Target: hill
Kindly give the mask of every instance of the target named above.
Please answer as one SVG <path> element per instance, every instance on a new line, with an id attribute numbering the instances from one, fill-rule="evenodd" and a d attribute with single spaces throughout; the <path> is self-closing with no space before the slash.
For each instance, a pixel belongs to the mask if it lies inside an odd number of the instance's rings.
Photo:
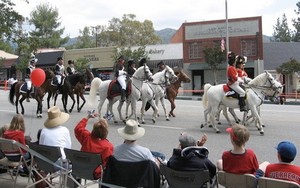
<path id="1" fill-rule="evenodd" d="M 169 28 L 164 28 L 166 29 L 159 30 L 155 30 L 155 34 L 159 36 L 161 38 L 162 44 L 169 44 L 170 42 L 171 37 L 175 34 L 177 30 Z"/>

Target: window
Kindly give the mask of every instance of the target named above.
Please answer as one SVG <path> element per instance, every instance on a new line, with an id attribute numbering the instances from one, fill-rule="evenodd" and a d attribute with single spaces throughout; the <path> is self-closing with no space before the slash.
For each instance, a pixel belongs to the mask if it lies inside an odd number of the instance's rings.
<path id="1" fill-rule="evenodd" d="M 194 59 L 201 58 L 202 50 L 203 50 L 201 46 L 201 43 L 199 42 L 192 42 L 194 43 L 190 43 L 189 48 L 189 57 L 190 59 Z"/>
<path id="2" fill-rule="evenodd" d="M 251 39 L 247 40 L 242 40 L 241 43 L 241 54 L 245 56 L 257 56 L 257 40 L 255 39 Z"/>

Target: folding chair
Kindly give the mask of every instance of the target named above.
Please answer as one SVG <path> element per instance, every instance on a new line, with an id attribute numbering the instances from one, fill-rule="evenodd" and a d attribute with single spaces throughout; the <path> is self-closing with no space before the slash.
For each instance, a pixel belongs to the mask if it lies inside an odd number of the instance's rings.
<path id="1" fill-rule="evenodd" d="M 295 182 L 284 180 L 274 179 L 272 178 L 262 177 L 258 179 L 258 184 L 259 188 L 299 188 L 300 186 Z"/>
<path id="2" fill-rule="evenodd" d="M 201 186 L 206 184 L 206 188 L 210 186 L 210 181 L 209 172 L 208 170 L 188 171 L 179 171 L 171 169 L 171 168 L 164 164 L 160 164 L 160 171 L 161 173 L 166 179 L 170 188 L 180 188 L 184 187 L 193 188 L 200 188 Z"/>
<path id="3" fill-rule="evenodd" d="M 120 186 L 128 188 L 139 187 L 155 188 L 160 187 L 160 174 L 158 166 L 153 161 L 149 160 L 140 161 L 138 162 L 120 161 L 111 156 L 108 161 L 107 165 L 104 171 L 103 176 L 102 182 L 100 184 L 104 187 L 120 187 Z"/>
<path id="4" fill-rule="evenodd" d="M 82 187 L 87 187 L 94 184 L 98 184 L 101 179 L 102 178 L 95 180 L 94 175 L 94 170 L 100 166 L 101 168 L 101 173 L 102 171 L 102 159 L 100 154 L 98 154 L 87 152 L 80 151 L 66 148 L 64 148 L 65 154 L 66 154 L 66 158 L 69 160 L 69 164 L 71 164 L 71 172 L 70 170 L 68 177 L 67 184 L 68 186 L 70 184 L 69 180 L 74 182 L 77 186 Z M 78 178 L 85 179 L 85 184 L 83 185 L 76 180 L 72 175 L 74 175 Z M 92 182 L 86 183 L 86 180 L 90 180 Z"/>
<path id="5" fill-rule="evenodd" d="M 217 174 L 217 179 L 219 184 L 227 188 L 256 188 L 257 186 L 257 184 L 255 176 L 252 174 L 235 174 L 229 173 L 222 171 L 218 171 Z"/>
<path id="6" fill-rule="evenodd" d="M 28 170 L 30 169 L 28 165 L 27 165 L 30 161 L 32 159 L 25 160 L 25 159 L 22 154 L 22 147 L 23 149 L 27 148 L 20 143 L 14 140 L 8 139 L 0 138 L 0 148 L 5 154 L 5 156 L 11 155 L 12 156 L 19 156 L 20 158 L 18 162 L 9 161 L 6 157 L 0 159 L 0 166 L 1 164 L 3 168 L 6 169 L 12 179 L 14 184 L 12 185 L 15 187 L 17 181 L 18 175 L 19 177 L 19 172 L 23 164 Z M 31 176 L 29 174 L 28 179 L 28 184 L 30 181 Z"/>
<path id="7" fill-rule="evenodd" d="M 40 178 L 39 180 L 35 182 L 31 185 L 26 187 L 30 187 L 39 183 L 43 181 L 47 183 L 49 187 L 53 187 L 54 188 L 54 185 L 52 185 L 52 179 L 58 177 L 59 177 L 59 181 L 58 183 L 60 187 L 65 187 L 66 183 L 65 178 L 68 172 L 68 170 L 67 169 L 63 167 L 63 162 L 61 159 L 61 154 L 60 147 L 41 145 L 33 143 L 29 144 L 30 149 L 36 152 L 37 153 L 33 156 L 35 165 L 32 165 L 32 171 L 37 174 Z M 44 177 L 40 172 L 40 171 L 44 171 L 47 175 Z"/>

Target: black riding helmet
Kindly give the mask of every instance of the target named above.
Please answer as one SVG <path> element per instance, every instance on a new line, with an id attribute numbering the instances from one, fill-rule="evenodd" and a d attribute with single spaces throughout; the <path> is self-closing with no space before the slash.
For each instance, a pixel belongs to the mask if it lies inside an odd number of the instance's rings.
<path id="1" fill-rule="evenodd" d="M 242 56 L 238 55 L 236 58 L 236 66 L 241 64 L 245 64 L 245 58 Z"/>
<path id="2" fill-rule="evenodd" d="M 228 63 L 229 65 L 233 65 L 235 63 L 236 55 L 235 56 L 234 52 L 229 52 L 228 55 Z"/>

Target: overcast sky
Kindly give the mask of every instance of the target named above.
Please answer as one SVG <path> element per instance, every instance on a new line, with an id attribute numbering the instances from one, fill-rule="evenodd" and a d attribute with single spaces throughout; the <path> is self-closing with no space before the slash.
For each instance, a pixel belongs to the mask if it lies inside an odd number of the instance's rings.
<path id="1" fill-rule="evenodd" d="M 225 19 L 225 0 L 137 0 L 29 0 L 29 4 L 25 3 L 24 0 L 12 0 L 16 5 L 15 10 L 25 17 L 29 17 L 31 12 L 39 5 L 43 3 L 47 3 L 53 7 L 58 9 L 62 27 L 65 27 L 64 35 L 68 35 L 71 37 L 78 37 L 80 28 L 82 30 L 85 26 L 108 25 L 108 21 L 114 17 L 121 18 L 125 14 L 135 14 L 137 20 L 142 22 L 147 19 L 152 21 L 155 30 L 160 30 L 166 28 L 178 29 L 184 22 L 206 21 L 213 20 Z M 273 32 L 273 26 L 275 25 L 277 18 L 281 19 L 283 14 L 286 14 L 289 24 L 290 29 L 293 29 L 291 19 L 297 17 L 294 11 L 297 7 L 296 4 L 299 0 L 227 0 L 228 8 L 228 18 L 252 17 L 257 16 L 262 16 L 263 34 L 271 36 Z"/>

